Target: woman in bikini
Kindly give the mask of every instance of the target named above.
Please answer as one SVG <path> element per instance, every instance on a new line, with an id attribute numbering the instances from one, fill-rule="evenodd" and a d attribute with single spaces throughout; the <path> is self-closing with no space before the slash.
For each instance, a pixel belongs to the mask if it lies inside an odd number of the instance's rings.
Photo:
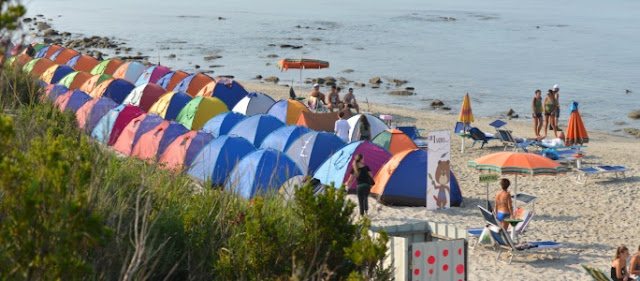
<path id="1" fill-rule="evenodd" d="M 615 258 L 612 262 L 611 267 L 611 279 L 614 281 L 625 281 L 636 280 L 631 278 L 626 268 L 627 259 L 629 256 L 629 249 L 625 246 L 621 246 L 617 248 Z"/>
<path id="2" fill-rule="evenodd" d="M 542 106 L 541 91 L 540 90 L 536 90 L 535 92 L 535 96 L 532 101 L 532 108 L 534 124 L 534 130 L 536 138 L 539 138 L 542 127 L 543 119 L 542 121 L 543 114 Z"/>
<path id="3" fill-rule="evenodd" d="M 546 138 L 550 122 L 553 124 L 557 108 L 557 104 L 555 99 L 554 96 L 553 90 L 548 90 L 547 97 L 546 97 L 544 102 L 545 128 L 545 132 L 544 137 Z M 553 126 L 554 133 L 557 138 L 557 128 Z"/>
<path id="4" fill-rule="evenodd" d="M 502 227 L 506 230 L 508 229 L 509 223 L 504 221 L 504 219 L 508 218 L 513 216 L 513 209 L 511 197 L 510 193 L 507 191 L 510 184 L 509 180 L 505 178 L 500 180 L 500 185 L 502 190 L 497 193 L 495 198 L 494 211 L 496 215 L 497 220 L 501 222 Z"/>

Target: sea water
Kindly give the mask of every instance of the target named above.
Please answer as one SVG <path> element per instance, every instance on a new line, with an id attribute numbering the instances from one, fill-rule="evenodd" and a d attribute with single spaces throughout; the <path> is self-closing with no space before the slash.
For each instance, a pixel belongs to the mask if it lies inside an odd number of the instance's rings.
<path id="1" fill-rule="evenodd" d="M 629 112 L 640 108 L 640 51 L 640 1 L 630 0 L 538 1 L 470 0 L 318 1 L 283 0 L 279 1 L 244 0 L 227 1 L 185 0 L 178 1 L 152 0 L 121 0 L 99 1 L 75 0 L 32 0 L 26 3 L 29 16 L 42 14 L 51 19 L 54 29 L 90 36 L 112 36 L 148 56 L 150 61 L 189 72 L 214 71 L 211 75 L 233 75 L 239 80 L 249 80 L 258 75 L 280 77 L 280 84 L 300 84 L 300 71 L 280 72 L 274 65 L 282 58 L 311 58 L 330 61 L 330 68 L 321 70 L 304 70 L 302 78 L 333 76 L 368 84 L 370 78 L 378 76 L 409 80 L 407 84 L 398 87 L 384 83 L 379 89 L 354 87 L 357 99 L 420 110 L 430 110 L 429 102 L 436 97 L 452 108 L 451 114 L 457 114 L 464 94 L 470 92 L 473 111 L 476 116 L 497 117 L 512 107 L 521 117 L 530 118 L 532 97 L 537 88 L 544 93 L 555 84 L 560 84 L 561 120 L 566 122 L 571 101 L 578 101 L 587 130 L 614 131 L 627 127 L 639 127 L 638 122 L 626 117 Z M 391 96 L 386 92 L 414 86 L 416 95 L 411 96 Z M 219 55 L 223 58 L 205 62 L 204 56 Z M 303 47 L 299 49 L 281 48 L 281 43 Z M 344 69 L 354 69 L 353 73 L 343 73 Z"/>

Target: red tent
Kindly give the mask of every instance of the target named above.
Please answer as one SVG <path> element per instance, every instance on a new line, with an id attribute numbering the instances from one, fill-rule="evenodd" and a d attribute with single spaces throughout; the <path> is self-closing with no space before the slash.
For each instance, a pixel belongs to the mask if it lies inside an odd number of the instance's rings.
<path id="1" fill-rule="evenodd" d="M 111 146 L 114 144 L 124 129 L 132 120 L 145 113 L 138 107 L 131 105 L 127 105 L 121 112 L 116 119 L 109 139 L 108 145 Z"/>

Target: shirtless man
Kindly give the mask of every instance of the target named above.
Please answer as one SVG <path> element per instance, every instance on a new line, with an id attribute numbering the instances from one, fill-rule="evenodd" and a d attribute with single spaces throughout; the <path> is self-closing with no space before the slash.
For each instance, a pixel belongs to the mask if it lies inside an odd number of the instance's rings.
<path id="1" fill-rule="evenodd" d="M 327 105 L 326 101 L 325 100 L 325 95 L 321 92 L 319 91 L 320 85 L 318 84 L 314 84 L 313 86 L 313 90 L 311 91 L 309 95 L 310 97 L 314 97 L 325 105 Z"/>
<path id="2" fill-rule="evenodd" d="M 332 111 L 333 113 L 334 108 L 338 108 L 338 110 L 342 110 L 343 104 L 339 96 L 339 91 L 342 89 L 333 85 L 332 84 L 331 88 L 331 92 L 327 95 L 328 101 L 328 107 L 331 113 Z"/>
<path id="3" fill-rule="evenodd" d="M 349 88 L 348 92 L 349 93 L 345 95 L 343 101 L 345 108 L 355 108 L 358 114 L 359 112 L 359 107 L 356 101 L 356 99 L 353 93 L 353 88 Z"/>

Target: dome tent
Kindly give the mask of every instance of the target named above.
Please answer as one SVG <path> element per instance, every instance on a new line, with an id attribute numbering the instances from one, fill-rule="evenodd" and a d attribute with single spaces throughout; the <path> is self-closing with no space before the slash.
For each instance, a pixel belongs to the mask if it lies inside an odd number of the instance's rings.
<path id="1" fill-rule="evenodd" d="M 320 132 L 312 131 L 301 136 L 289 146 L 285 153 L 298 164 L 303 174 L 313 174 L 320 165 L 336 151 L 346 144 L 338 137 L 334 134 L 325 132 Z"/>
<path id="2" fill-rule="evenodd" d="M 251 152 L 255 151 L 255 147 L 245 139 L 240 137 L 233 137 L 224 135 L 213 140 L 202 148 L 195 158 L 187 173 L 190 175 L 203 181 L 211 181 L 212 185 L 223 185 L 229 174 L 243 157 Z"/>

